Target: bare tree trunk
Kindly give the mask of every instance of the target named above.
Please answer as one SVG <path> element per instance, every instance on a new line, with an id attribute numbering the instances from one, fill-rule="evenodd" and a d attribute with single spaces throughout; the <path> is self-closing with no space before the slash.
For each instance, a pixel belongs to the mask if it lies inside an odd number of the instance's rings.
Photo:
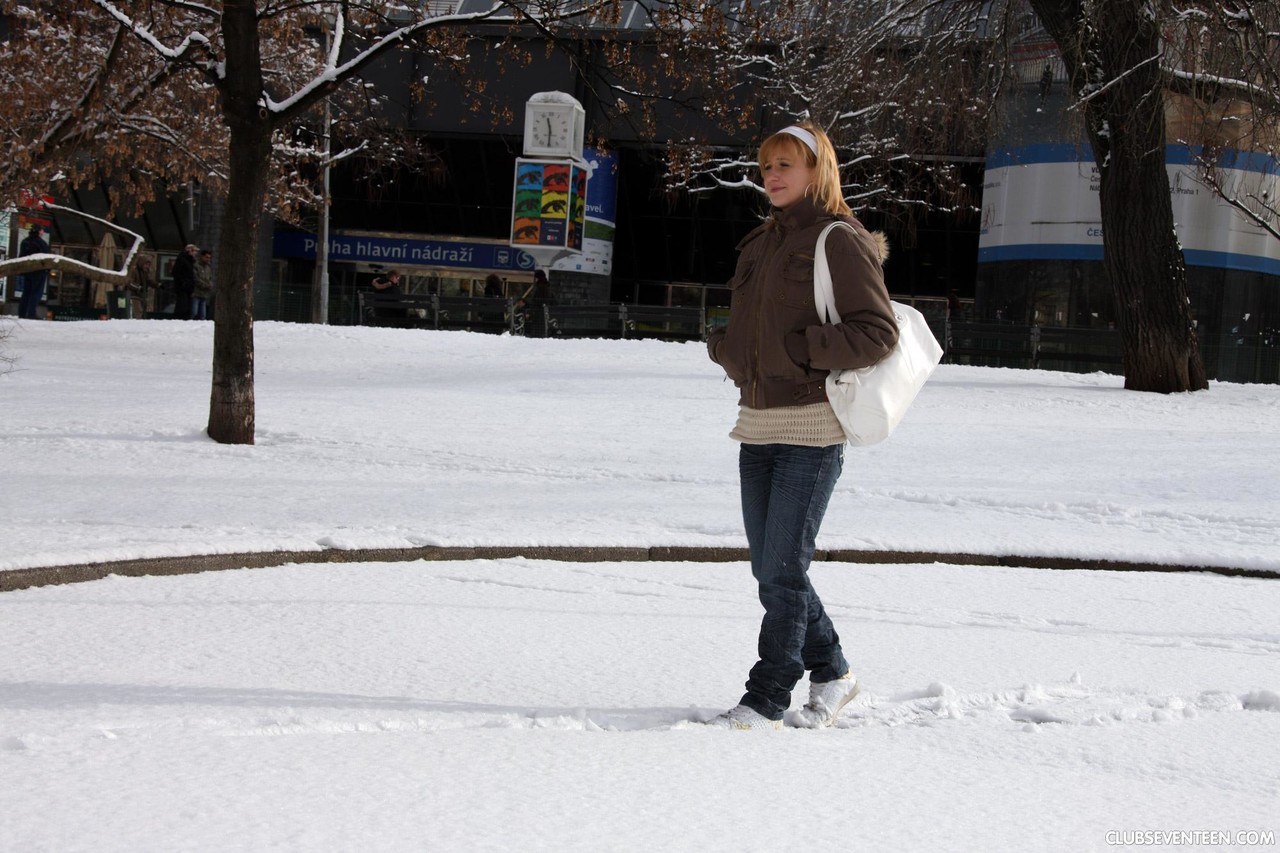
<path id="1" fill-rule="evenodd" d="M 1136 146 L 1142 141 L 1112 133 L 1112 164 L 1101 172 L 1102 207 L 1112 213 L 1103 216 L 1104 266 L 1112 287 L 1122 344 L 1126 389 L 1168 393 L 1208 388 L 1187 299 L 1186 270 L 1168 202 L 1170 191 L 1161 142 L 1159 153 L 1149 151 L 1143 156 L 1118 154 L 1116 149 L 1125 145 Z"/>
<path id="2" fill-rule="evenodd" d="M 221 237 L 215 315 L 213 364 L 208 433 L 215 441 L 231 444 L 253 444 L 255 439 L 253 299 L 258 236 L 270 158 L 270 127 L 237 129 L 234 122 L 231 131 L 231 154 L 228 196 Z"/>
<path id="3" fill-rule="evenodd" d="M 1031 0 L 1032 6 L 1061 49 L 1074 88 L 1084 99 L 1086 123 L 1100 177 L 1100 201 L 1104 238 L 1104 266 L 1113 294 L 1121 334 L 1126 389 L 1160 392 L 1205 390 L 1207 382 L 1190 313 L 1184 260 L 1174 225 L 1165 155 L 1164 100 L 1159 61 L 1162 48 L 1158 22 L 1147 14 L 1147 5 L 1139 0 L 1098 0 L 1084 7 L 1073 0 Z"/>
<path id="4" fill-rule="evenodd" d="M 226 51 L 226 76 L 222 91 L 224 112 L 230 127 L 230 152 L 228 194 L 220 242 L 210 411 L 207 432 L 217 442 L 233 444 L 254 444 L 255 437 L 253 298 L 258 235 L 270 165 L 272 128 L 268 111 L 258 103 L 263 87 L 255 4 L 250 0 L 226 0 L 222 20 Z"/>

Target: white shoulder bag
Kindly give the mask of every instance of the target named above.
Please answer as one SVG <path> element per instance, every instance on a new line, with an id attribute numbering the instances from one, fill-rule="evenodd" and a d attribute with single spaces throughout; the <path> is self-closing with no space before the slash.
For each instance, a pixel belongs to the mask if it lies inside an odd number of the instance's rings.
<path id="1" fill-rule="evenodd" d="M 831 371 L 826 380 L 827 395 L 850 445 L 868 445 L 882 441 L 892 433 L 941 359 L 943 352 L 922 314 L 912 307 L 896 302 L 891 303 L 899 334 L 897 344 L 890 354 L 874 365 L 863 368 Z M 825 245 L 828 233 L 834 228 L 842 226 L 852 229 L 847 223 L 837 222 L 826 227 L 818 237 L 814 259 L 814 297 L 820 321 L 838 323 L 842 320 L 837 312 Z"/>

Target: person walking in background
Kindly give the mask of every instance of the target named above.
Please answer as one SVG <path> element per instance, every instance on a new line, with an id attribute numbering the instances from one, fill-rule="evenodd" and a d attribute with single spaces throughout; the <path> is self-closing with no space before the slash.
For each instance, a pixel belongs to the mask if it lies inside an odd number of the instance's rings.
<path id="1" fill-rule="evenodd" d="M 1043 69 L 1039 85 L 1039 99 L 1041 107 L 1043 107 L 1052 90 L 1054 79 L 1054 73 L 1052 64 L 1046 63 Z"/>
<path id="2" fill-rule="evenodd" d="M 531 297 L 535 301 L 549 302 L 552 300 L 549 280 L 546 272 L 540 269 L 535 271 Z M 530 298 L 530 292 L 526 291 L 525 299 Z"/>
<path id="3" fill-rule="evenodd" d="M 503 280 L 495 273 L 491 273 L 485 278 L 484 297 L 497 300 L 503 299 Z M 505 312 L 504 308 L 498 308 L 494 310 L 488 310 L 481 312 L 481 319 L 487 322 L 498 324 L 503 321 Z"/>
<path id="4" fill-rule="evenodd" d="M 396 270 L 392 269 L 387 271 L 385 277 L 377 277 L 372 280 L 371 284 L 377 294 L 381 295 L 396 296 L 402 295 L 402 291 L 400 285 L 400 273 Z"/>
<path id="5" fill-rule="evenodd" d="M 546 272 L 540 269 L 535 271 L 533 282 L 528 286 L 517 302 L 517 307 L 533 307 L 544 304 L 549 304 L 552 300 L 549 281 Z"/>
<path id="6" fill-rule="evenodd" d="M 38 319 L 42 318 L 40 306 L 48 277 L 48 270 L 36 270 L 21 275 L 23 292 L 19 308 L 19 317 L 29 319 Z M 19 246 L 19 257 L 48 253 L 50 249 L 49 244 L 42 238 L 43 228 L 39 225 L 33 225 L 27 237 L 22 240 Z"/>
<path id="7" fill-rule="evenodd" d="M 371 285 L 376 295 L 382 296 L 399 297 L 403 295 L 400 283 L 400 273 L 394 269 L 389 269 L 383 277 L 376 277 L 372 280 Z M 402 319 L 407 315 L 404 308 L 377 307 L 374 311 L 374 316 L 386 319 Z"/>
<path id="8" fill-rule="evenodd" d="M 192 318 L 193 299 L 196 283 L 196 274 L 195 269 L 198 247 L 192 244 L 188 244 L 175 260 L 173 266 L 172 275 L 175 297 L 174 318 L 187 320 Z"/>
<path id="9" fill-rule="evenodd" d="M 211 263 L 212 253 L 209 249 L 199 251 L 199 256 L 193 270 L 195 279 L 192 301 L 191 318 L 197 320 L 206 320 L 211 318 L 209 312 L 209 302 L 213 292 L 212 269 Z"/>
<path id="10" fill-rule="evenodd" d="M 843 197 L 835 152 L 824 131 L 804 121 L 771 135 L 762 145 L 757 159 L 772 207 L 768 220 L 740 242 L 728 323 L 708 336 L 708 353 L 740 390 L 739 415 L 730 437 L 740 442 L 739 468 L 742 509 L 752 568 L 764 614 L 758 637 L 758 662 L 751 668 L 740 704 L 708 722 L 734 729 L 780 729 L 794 686 L 806 671 L 810 673 L 809 700 L 790 722 L 803 727 L 827 726 L 860 689 L 834 627 L 807 575 L 818 531 L 843 464 L 845 435 L 824 392 L 829 370 L 867 367 L 886 357 L 897 343 L 897 330 L 881 268 L 888 249 L 882 235 L 872 235 L 853 216 Z M 825 244 L 841 323 L 821 323 L 813 301 L 813 256 L 819 232 L 838 219 L 854 227 L 834 229 Z"/>
<path id="11" fill-rule="evenodd" d="M 150 257 L 144 255 L 138 257 L 131 272 L 127 288 L 129 292 L 132 306 L 131 315 L 134 319 L 142 319 L 146 317 L 147 312 L 154 310 L 151 305 L 151 297 L 154 286 L 154 281 L 152 277 L 152 262 Z"/>
<path id="12" fill-rule="evenodd" d="M 545 307 L 554 304 L 549 281 L 545 270 L 537 269 L 534 275 L 534 280 L 515 303 L 515 309 L 523 314 L 525 334 L 535 336 L 543 336 L 557 327 L 555 321 L 548 318 Z"/>

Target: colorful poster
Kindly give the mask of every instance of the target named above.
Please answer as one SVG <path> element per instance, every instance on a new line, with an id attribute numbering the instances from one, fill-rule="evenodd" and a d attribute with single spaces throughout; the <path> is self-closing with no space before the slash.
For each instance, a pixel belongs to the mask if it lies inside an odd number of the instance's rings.
<path id="1" fill-rule="evenodd" d="M 513 195 L 511 245 L 518 247 L 549 247 L 581 251 L 584 231 L 586 202 L 587 172 L 580 165 L 563 161 L 518 159 L 516 163 L 516 175 Z"/>

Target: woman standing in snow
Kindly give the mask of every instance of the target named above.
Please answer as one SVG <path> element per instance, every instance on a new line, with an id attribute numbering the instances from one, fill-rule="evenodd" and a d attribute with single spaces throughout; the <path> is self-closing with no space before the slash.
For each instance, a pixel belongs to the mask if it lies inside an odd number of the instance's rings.
<path id="1" fill-rule="evenodd" d="M 736 729 L 780 728 L 794 687 L 806 670 L 810 673 L 809 701 L 790 721 L 805 728 L 830 725 L 841 708 L 858 693 L 858 684 L 841 649 L 839 637 L 808 577 L 816 536 L 842 466 L 845 437 L 825 394 L 825 377 L 830 370 L 867 367 L 887 356 L 897 342 L 897 331 L 881 268 L 888 251 L 882 234 L 871 235 L 854 217 L 842 196 L 836 154 L 826 134 L 810 122 L 800 122 L 767 138 L 757 158 L 772 207 L 769 219 L 740 242 L 728 324 L 708 337 L 708 353 L 740 390 L 739 417 L 730 437 L 741 442 L 739 463 L 742 507 L 753 572 L 765 612 L 759 632 L 758 661 L 751 669 L 740 704 L 709 722 Z M 841 323 L 820 323 L 813 297 L 814 252 L 820 231 L 838 218 L 854 227 L 834 229 L 825 243 Z"/>

